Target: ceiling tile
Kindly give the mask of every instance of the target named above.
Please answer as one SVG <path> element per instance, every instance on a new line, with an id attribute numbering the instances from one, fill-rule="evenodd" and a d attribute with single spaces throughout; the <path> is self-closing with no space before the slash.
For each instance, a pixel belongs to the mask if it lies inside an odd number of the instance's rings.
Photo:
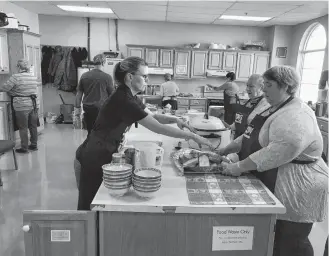
<path id="1" fill-rule="evenodd" d="M 172 12 L 183 13 L 197 13 L 208 14 L 221 15 L 226 9 L 227 8 L 222 9 L 218 8 L 204 8 L 192 7 L 168 6 L 168 11 Z"/>
<path id="2" fill-rule="evenodd" d="M 167 8 L 166 6 L 156 5 L 152 5 L 135 3 L 127 4 L 123 2 L 119 2 L 121 3 L 109 3 L 110 8 L 112 8 L 112 10 L 116 12 L 120 11 L 120 12 L 128 10 L 136 12 L 136 13 L 140 11 L 145 11 L 156 12 L 161 11 L 165 12 Z"/>
<path id="3" fill-rule="evenodd" d="M 297 1 L 295 5 L 290 5 L 279 3 L 277 2 L 270 5 L 268 2 L 260 2 L 256 3 L 236 3 L 229 9 L 232 10 L 242 10 L 247 12 L 248 11 L 270 11 L 268 10 L 275 11 L 280 11 L 284 12 L 298 7 Z"/>
<path id="4" fill-rule="evenodd" d="M 231 6 L 234 2 L 230 1 L 183 1 L 169 0 L 169 4 L 168 6 L 188 7 L 205 8 L 216 8 L 225 9 Z"/>
<path id="5" fill-rule="evenodd" d="M 274 12 L 270 11 L 264 11 L 260 12 L 258 11 L 254 11 L 236 10 L 228 10 L 222 14 L 225 15 L 230 15 L 245 16 L 246 12 L 248 16 L 266 17 L 275 17 L 284 13 L 285 12 L 279 11 Z"/>
<path id="6" fill-rule="evenodd" d="M 289 13 L 301 13 L 303 14 L 311 12 L 312 13 L 328 13 L 328 5 L 327 7 L 315 6 L 304 5 L 304 6 L 299 7 L 293 10 L 289 11 Z"/>
<path id="7" fill-rule="evenodd" d="M 117 14 L 119 18 L 132 20 L 137 19 L 141 19 L 149 17 L 148 18 L 148 19 L 151 17 L 157 18 L 165 20 L 166 14 L 166 12 L 155 12 L 141 11 L 137 12 L 131 11 L 122 11 L 124 12 L 115 13 Z"/>
<path id="8" fill-rule="evenodd" d="M 106 2 L 111 5 L 112 4 L 123 3 L 128 5 L 131 4 L 136 4 L 138 1 L 138 4 L 145 5 L 152 5 L 165 6 L 167 5 L 167 1 L 150 0 L 146 1 L 140 1 L 122 0 L 111 0 Z"/>
<path id="9" fill-rule="evenodd" d="M 215 20 L 218 16 L 219 15 L 202 14 L 195 14 L 181 13 L 171 12 L 167 12 L 167 19 L 174 18 L 181 18 L 202 19 Z"/>

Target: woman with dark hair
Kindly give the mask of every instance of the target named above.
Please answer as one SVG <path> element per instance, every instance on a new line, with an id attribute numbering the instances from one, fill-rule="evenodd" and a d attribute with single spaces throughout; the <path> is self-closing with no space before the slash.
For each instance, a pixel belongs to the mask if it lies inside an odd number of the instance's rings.
<path id="1" fill-rule="evenodd" d="M 323 149 L 323 141 L 314 112 L 299 98 L 295 94 L 300 84 L 300 79 L 294 68 L 287 66 L 275 66 L 266 71 L 263 75 L 264 81 L 264 96 L 271 106 L 255 116 L 244 133 L 226 147 L 220 150 L 221 155 L 240 152 L 240 161 L 233 164 L 224 164 L 224 174 L 237 176 L 250 171 L 264 183 L 275 195 L 286 208 L 286 213 L 278 216 L 276 226 L 273 256 L 313 256 L 314 252 L 308 237 L 311 231 L 313 223 L 323 221 L 327 213 L 328 187 L 328 168 L 321 157 Z"/>
<path id="2" fill-rule="evenodd" d="M 173 80 L 172 82 L 172 75 L 168 73 L 167 73 L 164 75 L 165 83 L 161 84 L 160 89 L 160 96 L 162 96 L 162 105 L 163 109 L 167 104 L 169 104 L 173 107 L 170 109 L 174 110 L 177 110 L 177 96 L 179 93 L 179 89 L 177 85 Z"/>
<path id="3" fill-rule="evenodd" d="M 175 117 L 157 114 L 152 114 L 138 98 L 137 93 L 144 91 L 148 81 L 148 68 L 147 64 L 143 59 L 136 57 L 130 57 L 116 64 L 114 72 L 114 78 L 119 87 L 116 90 L 105 102 L 102 106 L 94 126 L 90 134 L 82 145 L 77 149 L 77 159 L 81 164 L 81 174 L 79 184 L 79 195 L 78 210 L 90 210 L 90 205 L 98 189 L 102 182 L 102 165 L 112 162 L 112 154 L 116 152 L 122 140 L 124 134 L 131 125 L 137 122 L 153 132 L 171 137 L 183 139 L 191 139 L 200 144 L 204 144 L 211 147 L 211 142 L 189 131 L 183 131 L 163 124 L 176 123 L 179 128 L 190 128 L 187 124 Z"/>
<path id="4" fill-rule="evenodd" d="M 234 72 L 230 72 L 226 74 L 226 79 L 225 83 L 220 86 L 215 86 L 208 84 L 206 85 L 215 90 L 218 91 L 224 90 L 224 111 L 225 109 L 224 116 L 224 120 L 227 124 L 232 125 L 234 121 L 235 113 L 234 108 L 234 104 L 236 104 L 236 100 L 238 96 L 239 91 L 239 87 L 234 81 L 236 80 L 236 76 Z"/>

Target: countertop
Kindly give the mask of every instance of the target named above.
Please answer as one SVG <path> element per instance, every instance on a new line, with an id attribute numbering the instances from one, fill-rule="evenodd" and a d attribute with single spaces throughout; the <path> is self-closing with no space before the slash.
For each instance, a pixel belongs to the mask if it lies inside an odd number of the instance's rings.
<path id="1" fill-rule="evenodd" d="M 150 199 L 145 199 L 139 198 L 132 190 L 122 197 L 112 197 L 102 183 L 92 203 L 92 211 L 109 211 L 132 212 L 145 212 L 162 213 L 168 211 L 173 211 L 176 213 L 209 214 L 219 213 L 222 214 L 280 214 L 285 213 L 285 208 L 265 186 L 264 187 L 270 196 L 275 201 L 276 205 L 191 205 L 188 199 L 188 195 L 186 189 L 186 184 L 185 177 L 178 176 L 176 169 L 172 163 L 169 156 L 173 150 L 174 145 L 177 145 L 179 139 L 170 138 L 165 136 L 161 136 L 163 143 L 163 148 L 165 149 L 164 162 L 162 168 L 162 184 L 161 188 L 157 193 L 155 197 Z M 135 136 L 142 135 L 154 136 L 159 138 L 159 135 L 151 132 L 140 125 L 139 128 L 132 127 L 129 133 Z"/>

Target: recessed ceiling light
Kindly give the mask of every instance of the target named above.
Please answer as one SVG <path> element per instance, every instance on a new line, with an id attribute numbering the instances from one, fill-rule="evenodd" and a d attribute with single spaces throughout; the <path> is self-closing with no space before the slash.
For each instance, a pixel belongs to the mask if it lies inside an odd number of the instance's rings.
<path id="1" fill-rule="evenodd" d="M 56 5 L 63 10 L 73 12 L 80 12 L 97 13 L 113 13 L 113 11 L 109 8 L 94 7 L 84 6 L 74 6 L 60 5 Z"/>
<path id="2" fill-rule="evenodd" d="M 220 19 L 233 20 L 250 21 L 266 21 L 272 18 L 273 17 L 263 17 L 247 16 L 239 16 L 227 15 L 223 15 L 218 18 Z"/>

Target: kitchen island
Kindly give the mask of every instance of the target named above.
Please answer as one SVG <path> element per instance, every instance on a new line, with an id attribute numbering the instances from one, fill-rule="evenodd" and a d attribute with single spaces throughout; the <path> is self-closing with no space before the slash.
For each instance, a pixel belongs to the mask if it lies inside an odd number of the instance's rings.
<path id="1" fill-rule="evenodd" d="M 120 198 L 110 196 L 106 188 L 102 184 L 92 203 L 92 211 L 99 211 L 99 255 L 132 256 L 206 256 L 214 255 L 229 256 L 271 256 L 272 252 L 276 215 L 285 213 L 285 207 L 261 184 L 272 203 L 268 204 L 238 203 L 231 203 L 227 200 L 218 201 L 214 200 L 213 203 L 192 203 L 186 187 L 186 177 L 179 176 L 169 157 L 177 144 L 178 140 L 162 136 L 165 152 L 162 170 L 162 186 L 154 198 L 148 199 L 140 198 L 132 191 Z M 157 136 L 139 125 L 139 128 L 132 128 L 129 133 L 137 137 L 141 134 L 144 138 L 146 133 L 150 136 Z M 238 179 L 228 177 L 222 180 L 228 188 L 239 183 L 243 184 L 244 177 Z M 206 175 L 205 180 L 214 178 Z M 236 193 L 235 198 L 240 197 Z"/>

